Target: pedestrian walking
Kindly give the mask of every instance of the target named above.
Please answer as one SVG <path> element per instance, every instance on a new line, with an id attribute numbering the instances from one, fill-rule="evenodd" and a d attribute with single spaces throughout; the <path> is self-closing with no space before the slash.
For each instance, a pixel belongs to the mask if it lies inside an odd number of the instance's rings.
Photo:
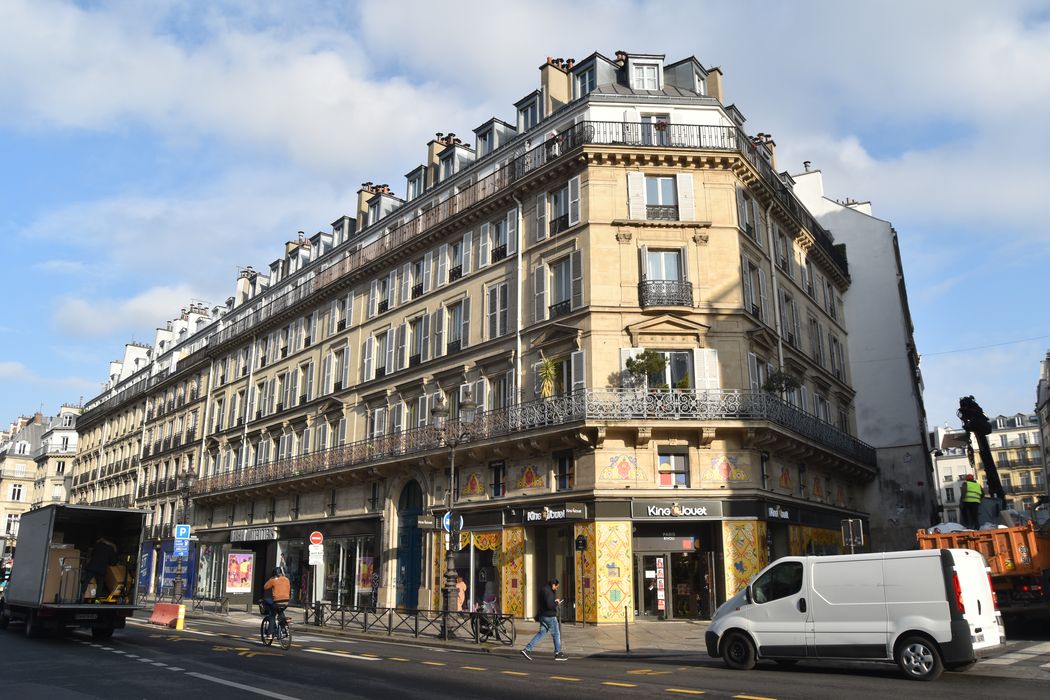
<path id="1" fill-rule="evenodd" d="M 561 650 L 561 643 L 560 628 L 557 613 L 558 606 L 562 601 L 556 595 L 560 582 L 556 579 L 551 579 L 545 587 L 541 589 L 539 600 L 539 610 L 535 618 L 540 625 L 538 632 L 521 651 L 522 655 L 527 659 L 532 660 L 531 654 L 541 639 L 549 632 L 552 637 L 555 652 L 554 661 L 564 661 L 568 658 Z"/>
<path id="2" fill-rule="evenodd" d="M 978 512 L 980 503 L 984 494 L 983 488 L 975 479 L 974 475 L 967 474 L 963 486 L 961 498 L 961 514 L 962 524 L 967 527 L 973 529 L 978 529 L 980 525 Z"/>

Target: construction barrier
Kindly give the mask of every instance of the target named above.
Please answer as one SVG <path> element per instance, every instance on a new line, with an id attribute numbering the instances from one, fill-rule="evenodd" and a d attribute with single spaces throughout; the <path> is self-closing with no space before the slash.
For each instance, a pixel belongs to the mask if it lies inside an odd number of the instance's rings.
<path id="1" fill-rule="evenodd" d="M 156 624 L 179 630 L 184 629 L 185 605 L 169 603 L 159 603 L 158 601 L 155 605 L 152 613 L 148 621 L 149 624 Z"/>

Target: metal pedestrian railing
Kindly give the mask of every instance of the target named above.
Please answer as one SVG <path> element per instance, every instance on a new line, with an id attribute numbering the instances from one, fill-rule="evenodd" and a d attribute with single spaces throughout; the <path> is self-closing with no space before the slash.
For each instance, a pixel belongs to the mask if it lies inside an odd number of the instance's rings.
<path id="1" fill-rule="evenodd" d="M 385 632 L 387 636 L 404 635 L 415 638 L 456 639 L 480 644 L 488 639 L 493 629 L 502 630 L 498 640 L 506 644 L 512 644 L 515 636 L 513 617 L 499 612 L 468 611 L 454 612 L 425 609 L 408 609 L 362 606 L 341 606 L 320 600 L 304 610 L 304 623 L 308 625 L 366 632 Z"/>

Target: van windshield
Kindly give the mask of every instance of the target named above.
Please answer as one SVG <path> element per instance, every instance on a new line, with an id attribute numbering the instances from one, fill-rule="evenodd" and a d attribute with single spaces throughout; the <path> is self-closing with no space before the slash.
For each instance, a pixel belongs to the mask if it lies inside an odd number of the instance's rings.
<path id="1" fill-rule="evenodd" d="M 796 594 L 801 590 L 803 577 L 803 568 L 801 562 L 785 562 L 775 566 L 764 573 L 756 580 L 752 587 L 753 600 L 757 603 L 765 603 Z"/>

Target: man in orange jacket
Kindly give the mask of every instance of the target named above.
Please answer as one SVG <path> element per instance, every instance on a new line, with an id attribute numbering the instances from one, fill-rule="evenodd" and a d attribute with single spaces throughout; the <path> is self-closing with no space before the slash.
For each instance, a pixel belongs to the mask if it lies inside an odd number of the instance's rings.
<path id="1" fill-rule="evenodd" d="M 273 570 L 271 578 L 264 585 L 264 594 L 263 603 L 266 614 L 270 621 L 270 628 L 276 637 L 276 616 L 279 615 L 282 622 L 285 622 L 284 611 L 290 601 L 290 581 L 284 574 L 282 568 L 278 566 Z"/>

